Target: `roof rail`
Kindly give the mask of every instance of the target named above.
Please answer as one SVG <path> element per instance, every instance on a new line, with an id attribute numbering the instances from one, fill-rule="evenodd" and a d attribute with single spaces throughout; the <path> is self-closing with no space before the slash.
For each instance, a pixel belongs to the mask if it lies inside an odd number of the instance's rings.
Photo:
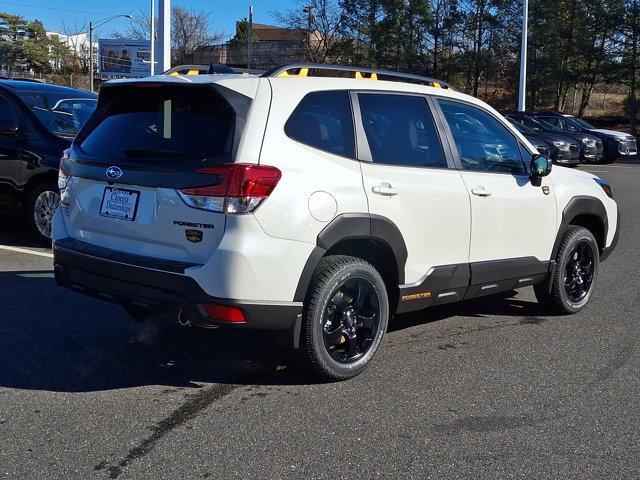
<path id="1" fill-rule="evenodd" d="M 261 75 L 265 72 L 262 70 L 246 69 L 231 67 L 221 64 L 214 64 L 210 65 L 180 65 L 163 72 L 163 75 L 169 75 L 173 76 L 184 75 L 223 74 Z"/>
<path id="2" fill-rule="evenodd" d="M 312 76 L 324 76 L 322 75 L 316 75 L 317 71 L 336 72 L 348 72 L 352 74 L 353 78 L 367 80 L 386 80 L 397 81 L 420 84 L 440 88 L 455 90 L 448 82 L 428 77 L 413 74 L 356 66 L 323 64 L 295 63 L 291 63 L 276 67 L 264 73 L 262 77 L 274 77 L 281 78 L 294 77 L 298 78 Z"/>

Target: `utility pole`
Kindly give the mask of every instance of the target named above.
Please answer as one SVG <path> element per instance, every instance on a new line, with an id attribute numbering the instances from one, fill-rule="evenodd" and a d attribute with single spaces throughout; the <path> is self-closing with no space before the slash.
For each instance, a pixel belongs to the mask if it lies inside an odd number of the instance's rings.
<path id="1" fill-rule="evenodd" d="M 150 74 L 152 77 L 155 73 L 155 0 L 151 0 L 151 7 L 150 30 Z"/>
<path id="2" fill-rule="evenodd" d="M 155 51 L 158 68 L 158 72 L 163 72 L 171 68 L 171 55 L 170 32 L 170 20 L 171 0 L 159 0 L 158 17 L 158 47 Z"/>
<path id="3" fill-rule="evenodd" d="M 305 60 L 309 60 L 311 55 L 311 35 L 312 27 L 314 19 L 313 14 L 313 10 L 315 7 L 315 2 L 312 2 L 310 5 L 303 8 L 303 12 L 307 14 L 307 31 L 306 38 L 307 52 L 305 56 Z"/>
<path id="4" fill-rule="evenodd" d="M 527 60 L 528 20 L 528 0 L 523 0 L 523 13 L 522 36 L 521 48 L 520 71 L 519 90 L 518 111 L 524 112 L 526 109 L 526 82 Z"/>
<path id="5" fill-rule="evenodd" d="M 253 6 L 249 6 L 248 25 L 248 29 L 247 60 L 247 67 L 248 69 L 252 68 L 253 40 Z"/>
<path id="6" fill-rule="evenodd" d="M 91 20 L 89 23 L 89 60 L 90 92 L 93 93 L 94 91 L 94 81 L 93 79 L 94 75 L 93 52 L 93 23 Z"/>
<path id="7" fill-rule="evenodd" d="M 95 26 L 91 20 L 89 23 L 89 56 L 90 90 L 93 94 L 94 90 L 94 72 L 93 49 L 93 30 L 100 27 L 113 20 L 121 17 L 131 19 L 131 15 L 127 14 L 119 14 L 112 16 Z"/>

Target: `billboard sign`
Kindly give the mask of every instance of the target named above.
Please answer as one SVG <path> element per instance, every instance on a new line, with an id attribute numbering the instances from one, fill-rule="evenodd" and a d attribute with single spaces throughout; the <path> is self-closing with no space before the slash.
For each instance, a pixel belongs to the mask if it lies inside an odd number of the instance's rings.
<path id="1" fill-rule="evenodd" d="M 145 77 L 150 75 L 150 40 L 118 39 L 100 39 L 98 43 L 98 74 L 100 78 L 120 78 L 125 77 L 130 78 Z"/>

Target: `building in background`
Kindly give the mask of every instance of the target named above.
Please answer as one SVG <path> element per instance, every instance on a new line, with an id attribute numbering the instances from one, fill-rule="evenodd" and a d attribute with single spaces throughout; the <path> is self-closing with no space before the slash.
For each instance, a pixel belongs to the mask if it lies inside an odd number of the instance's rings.
<path id="1" fill-rule="evenodd" d="M 296 29 L 253 23 L 253 29 L 252 56 L 253 60 L 250 68 L 261 69 L 265 70 L 284 63 L 305 60 L 305 49 L 321 41 L 320 37 L 318 32 L 301 29 Z M 188 63 L 202 65 L 207 65 L 213 63 L 220 63 L 235 67 L 247 67 L 248 43 L 234 39 L 224 44 L 205 46 L 199 47 L 195 49 Z"/>
<path id="2" fill-rule="evenodd" d="M 54 31 L 47 31 L 46 34 L 50 39 L 54 40 L 56 39 L 68 48 L 73 56 L 75 61 L 83 68 L 88 66 L 90 54 L 89 45 L 89 37 L 87 33 L 80 33 L 72 35 L 68 35 Z M 53 57 L 50 62 L 54 68 L 58 68 L 62 67 L 62 63 L 65 59 Z M 93 42 L 94 57 L 98 51 L 98 42 Z M 52 53 L 52 46 L 49 46 L 50 53 Z"/>

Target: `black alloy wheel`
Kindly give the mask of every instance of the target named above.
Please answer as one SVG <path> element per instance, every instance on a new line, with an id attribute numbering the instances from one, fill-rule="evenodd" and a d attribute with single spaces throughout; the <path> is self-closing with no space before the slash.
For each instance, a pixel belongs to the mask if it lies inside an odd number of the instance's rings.
<path id="1" fill-rule="evenodd" d="M 570 253 L 565 269 L 564 283 L 567 296 L 572 303 L 580 303 L 588 294 L 591 288 L 594 277 L 594 254 L 592 246 L 588 241 L 582 239 L 573 249 Z"/>
<path id="2" fill-rule="evenodd" d="M 336 288 L 325 310 L 323 330 L 324 345 L 330 356 L 339 363 L 352 363 L 365 355 L 372 345 L 378 331 L 380 316 L 380 302 L 373 286 L 365 278 L 350 278 Z"/>
<path id="3" fill-rule="evenodd" d="M 572 314 L 581 311 L 588 303 L 596 285 L 599 268 L 599 246 L 591 231 L 581 226 L 570 224 L 563 236 L 555 259 L 555 265 L 551 278 L 534 286 L 536 297 L 540 303 L 550 307 L 560 314 Z"/>
<path id="4" fill-rule="evenodd" d="M 390 308 L 386 285 L 377 269 L 364 259 L 342 255 L 331 255 L 321 259 L 312 277 L 305 300 L 301 324 L 300 349 L 301 358 L 305 371 L 323 380 L 334 381 L 347 379 L 357 375 L 366 369 L 380 346 L 388 325 Z"/>

